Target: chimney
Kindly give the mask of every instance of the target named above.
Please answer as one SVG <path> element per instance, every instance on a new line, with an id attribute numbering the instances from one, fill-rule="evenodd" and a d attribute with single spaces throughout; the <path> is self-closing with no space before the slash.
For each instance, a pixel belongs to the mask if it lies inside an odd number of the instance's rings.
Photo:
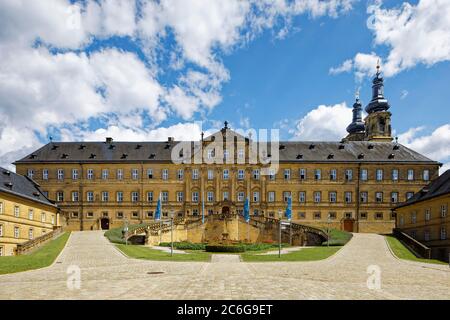
<path id="1" fill-rule="evenodd" d="M 109 144 L 111 144 L 113 142 L 113 138 L 111 137 L 107 137 L 106 139 L 106 143 Z"/>

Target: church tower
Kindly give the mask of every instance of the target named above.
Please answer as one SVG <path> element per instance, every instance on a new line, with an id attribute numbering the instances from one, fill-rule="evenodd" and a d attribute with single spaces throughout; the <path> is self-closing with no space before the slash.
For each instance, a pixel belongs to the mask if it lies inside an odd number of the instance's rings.
<path id="1" fill-rule="evenodd" d="M 368 114 L 365 120 L 365 140 L 369 141 L 390 142 L 392 141 L 391 130 L 391 114 L 388 110 L 390 106 L 387 100 L 384 96 L 383 90 L 384 88 L 384 81 L 380 74 L 380 66 L 378 62 L 376 75 L 373 80 L 372 91 L 372 99 L 366 107 L 365 110 Z"/>
<path id="2" fill-rule="evenodd" d="M 365 125 L 362 119 L 362 105 L 359 98 L 359 91 L 356 95 L 356 100 L 354 104 L 353 105 L 353 117 L 352 121 L 348 127 L 346 129 L 349 134 L 348 134 L 346 138 L 344 138 L 344 141 L 363 141 L 365 138 Z"/>

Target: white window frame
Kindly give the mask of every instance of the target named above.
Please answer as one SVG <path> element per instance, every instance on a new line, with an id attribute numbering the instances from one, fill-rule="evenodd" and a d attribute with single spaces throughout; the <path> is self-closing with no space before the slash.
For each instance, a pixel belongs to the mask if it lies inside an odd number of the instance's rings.
<path id="1" fill-rule="evenodd" d="M 192 194 L 192 202 L 194 203 L 198 203 L 199 201 L 199 192 L 195 191 L 193 191 Z"/>
<path id="2" fill-rule="evenodd" d="M 169 195 L 168 191 L 163 191 L 162 194 L 162 201 L 163 203 L 167 203 L 169 200 Z"/>
<path id="3" fill-rule="evenodd" d="M 345 180 L 348 181 L 352 181 L 353 179 L 353 170 L 351 169 L 346 169 L 345 172 Z"/>
<path id="4" fill-rule="evenodd" d="M 291 170 L 289 169 L 284 169 L 284 179 L 285 181 L 289 181 L 291 178 Z"/>
<path id="5" fill-rule="evenodd" d="M 368 169 L 361 169 L 361 172 L 360 177 L 362 181 L 368 181 Z"/>
<path id="6" fill-rule="evenodd" d="M 397 192 L 391 192 L 391 203 L 398 203 L 399 199 L 399 193 Z"/>
<path id="7" fill-rule="evenodd" d="M 383 169 L 376 169 L 376 181 L 383 181 Z"/>
<path id="8" fill-rule="evenodd" d="M 94 178 L 94 169 L 87 169 L 87 180 L 93 180 Z"/>
<path id="9" fill-rule="evenodd" d="M 194 180 L 198 180 L 199 178 L 199 170 L 197 169 L 192 169 L 192 179 Z"/>
<path id="10" fill-rule="evenodd" d="M 407 172 L 407 180 L 410 181 L 414 181 L 414 169 L 408 169 Z"/>
<path id="11" fill-rule="evenodd" d="M 329 192 L 329 202 L 332 203 L 336 203 L 337 201 L 337 192 L 333 191 Z"/>
<path id="12" fill-rule="evenodd" d="M 102 202 L 109 202 L 109 192 L 107 191 L 102 191 L 102 196 L 101 198 Z"/>
<path id="13" fill-rule="evenodd" d="M 137 168 L 133 168 L 132 171 L 132 179 L 134 180 L 138 180 L 139 178 L 139 172 Z"/>
<path id="14" fill-rule="evenodd" d="M 102 169 L 102 178 L 103 180 L 107 180 L 109 177 L 109 170 L 107 169 Z"/>
<path id="15" fill-rule="evenodd" d="M 180 181 L 184 179 L 184 170 L 182 169 L 178 169 L 177 172 L 177 177 L 179 181 L 180 179 Z"/>
<path id="16" fill-rule="evenodd" d="M 254 180 L 259 180 L 260 178 L 260 170 L 258 169 L 254 169 L 252 173 L 252 176 Z"/>
<path id="17" fill-rule="evenodd" d="M 28 237 L 29 240 L 33 240 L 34 236 L 34 232 L 33 228 L 29 228 Z"/>
<path id="18" fill-rule="evenodd" d="M 275 202 L 275 191 L 269 191 L 268 194 L 268 202 Z"/>
<path id="19" fill-rule="evenodd" d="M 255 191 L 252 193 L 253 195 L 252 199 L 254 203 L 258 203 L 260 198 L 259 197 L 259 191 Z"/>
<path id="20" fill-rule="evenodd" d="M 375 192 L 375 202 L 378 203 L 383 203 L 383 192 Z M 378 199 L 378 195 L 381 195 L 381 201 L 376 200 Z"/>
<path id="21" fill-rule="evenodd" d="M 153 191 L 148 191 L 147 194 L 147 202 L 153 202 L 154 200 L 154 195 Z"/>
<path id="22" fill-rule="evenodd" d="M 223 180 L 228 180 L 229 178 L 229 169 L 223 169 Z"/>
<path id="23" fill-rule="evenodd" d="M 208 191 L 207 194 L 207 202 L 214 202 L 214 192 L 212 191 Z"/>
<path id="24" fill-rule="evenodd" d="M 317 181 L 321 180 L 321 169 L 315 169 L 314 172 L 314 179 Z"/>
<path id="25" fill-rule="evenodd" d="M 14 237 L 15 239 L 19 239 L 20 237 L 20 228 L 16 226 L 14 228 Z"/>
<path id="26" fill-rule="evenodd" d="M 352 192 L 348 191 L 347 190 L 344 194 L 344 200 L 346 204 L 352 203 Z"/>
<path id="27" fill-rule="evenodd" d="M 180 191 L 178 191 L 177 194 L 177 202 L 183 202 L 184 200 L 184 193 Z"/>
<path id="28" fill-rule="evenodd" d="M 72 180 L 78 180 L 79 176 L 78 171 L 78 169 L 74 168 L 72 170 Z"/>
<path id="29" fill-rule="evenodd" d="M 116 174 L 117 181 L 118 180 L 123 180 L 124 177 L 123 172 L 124 172 L 123 169 L 119 169 L 121 168 L 117 169 Z"/>
<path id="30" fill-rule="evenodd" d="M 165 168 L 166 169 L 162 169 L 162 180 L 168 180 L 169 176 L 169 170 Z"/>
<path id="31" fill-rule="evenodd" d="M 27 172 L 27 176 L 31 179 L 33 179 L 34 175 L 34 169 L 28 169 Z"/>
<path id="32" fill-rule="evenodd" d="M 447 215 L 447 210 L 448 208 L 446 204 L 442 205 L 441 204 L 441 208 L 440 212 L 441 218 L 445 218 Z"/>
<path id="33" fill-rule="evenodd" d="M 47 213 L 43 212 L 41 214 L 41 222 L 45 223 L 46 221 L 46 214 Z"/>
<path id="34" fill-rule="evenodd" d="M 399 179 L 399 170 L 397 169 L 392 169 L 391 174 L 391 180 L 394 181 L 398 181 Z"/>
<path id="35" fill-rule="evenodd" d="M 441 227 L 440 230 L 440 240 L 446 240 L 447 238 L 447 234 L 446 229 L 445 227 Z"/>
<path id="36" fill-rule="evenodd" d="M 241 191 L 239 193 L 238 191 L 237 198 L 238 202 L 244 202 L 245 198 L 245 193 Z"/>
<path id="37" fill-rule="evenodd" d="M 153 179 L 153 170 L 152 168 L 148 168 L 147 171 L 147 178 L 149 179 Z"/>
<path id="38" fill-rule="evenodd" d="M 321 192 L 319 191 L 315 191 L 314 194 L 314 202 L 316 203 L 320 203 L 321 201 Z"/>
<path id="39" fill-rule="evenodd" d="M 118 203 L 122 203 L 124 199 L 124 193 L 121 191 L 117 191 L 116 194 L 116 202 Z"/>
<path id="40" fill-rule="evenodd" d="M 57 169 L 57 180 L 61 181 L 64 180 L 64 169 Z"/>
<path id="41" fill-rule="evenodd" d="M 228 201 L 229 199 L 229 192 L 228 191 L 224 191 L 223 194 L 223 201 Z"/>
<path id="42" fill-rule="evenodd" d="M 44 169 L 43 168 L 42 173 L 43 180 L 48 180 L 49 178 L 49 171 L 48 169 Z"/>
<path id="43" fill-rule="evenodd" d="M 30 220 L 34 220 L 34 211 L 33 209 L 29 209 L 28 212 L 28 219 Z"/>
<path id="44" fill-rule="evenodd" d="M 244 180 L 245 176 L 245 171 L 243 169 L 239 169 L 238 172 L 238 180 Z"/>
<path id="45" fill-rule="evenodd" d="M 330 172 L 330 180 L 332 181 L 336 181 L 337 179 L 337 170 L 335 169 L 331 169 Z"/>
<path id="46" fill-rule="evenodd" d="M 287 203 L 288 199 L 292 197 L 292 193 L 289 191 L 284 191 L 283 194 L 283 200 L 286 204 Z"/>
<path id="47" fill-rule="evenodd" d="M 214 178 L 214 170 L 210 169 L 208 169 L 207 174 L 208 181 L 209 180 L 213 180 Z"/>
<path id="48" fill-rule="evenodd" d="M 14 216 L 17 218 L 21 217 L 20 216 L 20 207 L 16 205 L 15 207 L 14 205 Z"/>
<path id="49" fill-rule="evenodd" d="M 4 206 L 3 202 L 0 202 L 0 214 L 3 214 Z"/>
<path id="50" fill-rule="evenodd" d="M 304 191 L 300 191 L 299 194 L 299 202 L 302 203 L 306 203 L 306 192 Z"/>
<path id="51" fill-rule="evenodd" d="M 87 190 L 86 195 L 87 202 L 94 202 L 94 192 L 90 191 L 88 191 Z"/>
<path id="52" fill-rule="evenodd" d="M 425 208 L 425 221 L 430 221 L 431 219 L 431 211 L 428 207 L 426 210 Z"/>
<path id="53" fill-rule="evenodd" d="M 302 180 L 306 180 L 307 178 L 307 170 L 303 168 L 299 169 L 299 179 Z"/>
<path id="54" fill-rule="evenodd" d="M 72 203 L 73 202 L 78 202 L 79 200 L 79 195 L 78 191 L 72 191 L 71 196 Z"/>
<path id="55" fill-rule="evenodd" d="M 360 202 L 363 203 L 368 203 L 368 192 L 364 191 L 363 191 L 361 192 L 360 193 Z"/>
<path id="56" fill-rule="evenodd" d="M 133 203 L 135 203 L 139 201 L 139 192 L 135 191 L 132 191 L 131 194 L 131 199 Z"/>
<path id="57" fill-rule="evenodd" d="M 424 169 L 426 170 L 423 170 L 422 177 L 423 180 L 425 181 L 429 181 L 430 179 L 430 171 L 428 169 Z"/>

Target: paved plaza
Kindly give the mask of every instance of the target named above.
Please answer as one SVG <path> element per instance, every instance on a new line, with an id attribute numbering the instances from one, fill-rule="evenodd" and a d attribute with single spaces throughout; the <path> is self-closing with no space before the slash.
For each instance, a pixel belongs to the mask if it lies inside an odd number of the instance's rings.
<path id="1" fill-rule="evenodd" d="M 212 262 L 166 262 L 129 259 L 123 255 L 98 231 L 72 232 L 65 248 L 54 264 L 48 268 L 20 273 L 0 276 L 0 299 L 450 299 L 450 268 L 445 265 L 436 265 L 402 261 L 392 255 L 383 237 L 375 234 L 355 234 L 352 240 L 336 254 L 328 259 L 315 262 L 295 262 L 245 263 L 236 258 L 227 256 L 213 257 Z M 367 272 L 369 265 L 369 270 L 379 270 L 381 274 L 381 289 L 369 288 L 366 281 L 372 275 Z M 80 270 L 80 289 L 67 285 L 68 277 L 75 275 L 74 270 Z"/>

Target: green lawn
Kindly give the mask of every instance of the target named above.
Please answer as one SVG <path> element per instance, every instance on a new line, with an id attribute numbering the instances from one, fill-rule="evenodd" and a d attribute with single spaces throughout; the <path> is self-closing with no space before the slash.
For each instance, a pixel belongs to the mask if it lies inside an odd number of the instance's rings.
<path id="1" fill-rule="evenodd" d="M 401 259 L 409 260 L 419 262 L 421 262 L 439 264 L 448 264 L 442 261 L 431 259 L 425 259 L 416 257 L 410 250 L 406 247 L 395 237 L 391 235 L 385 237 L 390 247 L 395 255 L 396 256 Z"/>
<path id="2" fill-rule="evenodd" d="M 352 234 L 348 232 L 335 229 L 330 229 L 330 241 L 329 245 L 332 246 L 342 246 L 346 244 L 351 239 L 353 235 Z M 327 241 L 326 241 L 321 245 L 325 246 L 327 245 Z M 324 232 L 326 233 L 327 231 L 325 228 Z"/>
<path id="3" fill-rule="evenodd" d="M 280 259 L 277 254 L 271 255 L 260 255 L 261 252 L 248 252 L 241 254 L 243 261 L 248 262 L 262 262 L 285 261 L 313 261 L 326 259 L 336 253 L 342 246 L 333 246 L 327 247 L 321 246 L 323 247 L 306 248 L 286 254 L 282 254 Z"/>
<path id="4" fill-rule="evenodd" d="M 0 274 L 14 273 L 46 267 L 52 264 L 64 247 L 69 237 L 70 232 L 65 232 L 56 239 L 51 241 L 44 245 L 40 248 L 33 252 L 29 254 L 17 256 L 12 256 L 0 257 Z"/>
<path id="5" fill-rule="evenodd" d="M 128 256 L 132 258 L 151 260 L 166 261 L 210 261 L 211 254 L 203 251 L 195 250 L 184 250 L 189 254 L 174 254 L 172 258 L 169 253 L 158 250 L 152 249 L 148 247 L 139 245 L 130 245 L 116 244 L 117 248 Z"/>

